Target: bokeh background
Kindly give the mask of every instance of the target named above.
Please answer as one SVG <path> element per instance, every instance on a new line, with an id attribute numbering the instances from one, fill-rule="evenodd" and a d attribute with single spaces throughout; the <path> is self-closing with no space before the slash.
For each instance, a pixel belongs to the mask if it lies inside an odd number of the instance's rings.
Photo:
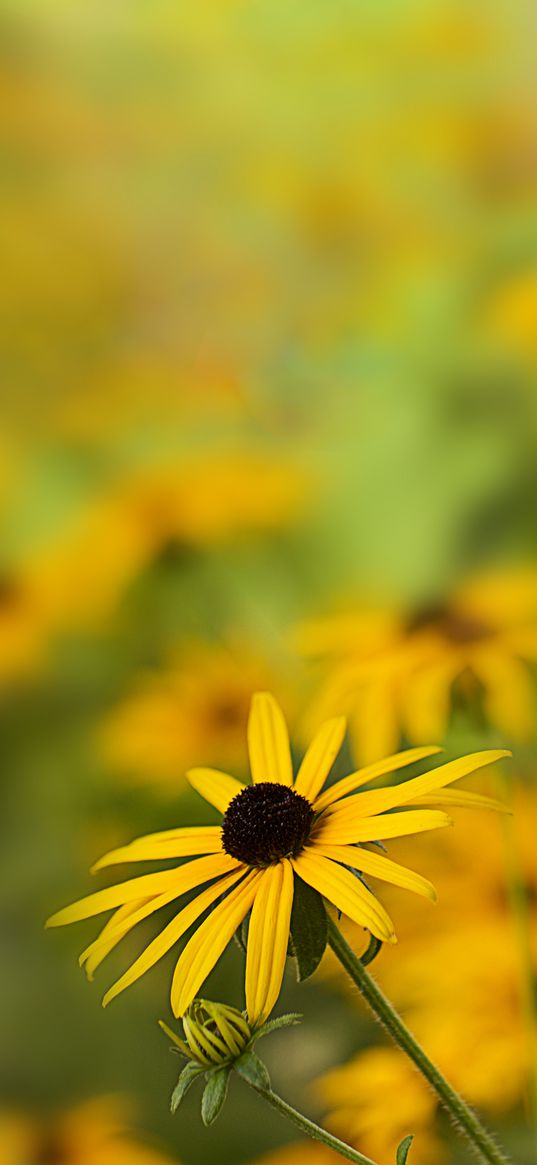
<path id="1" fill-rule="evenodd" d="M 252 690 L 272 688 L 289 716 L 298 757 L 321 708 L 333 703 L 352 717 L 346 765 L 432 732 L 451 754 L 492 744 L 513 746 L 514 763 L 473 786 L 514 801 L 515 819 L 455 810 L 456 830 L 391 846 L 392 854 L 435 878 L 439 906 L 385 890 L 401 941 L 377 962 L 379 976 L 432 1054 L 496 1129 L 520 1165 L 536 1160 L 535 962 L 537 715 L 537 288 L 535 10 L 530 3 L 403 0 L 211 0 L 207 3 L 1 0 L 2 420 L 0 434 L 0 654 L 2 762 L 1 1165 L 291 1165 L 330 1165 L 333 1155 L 302 1142 L 236 1082 L 218 1126 L 206 1132 L 193 1093 L 173 1120 L 167 1105 L 178 1067 L 155 1021 L 168 1016 L 169 959 L 103 1012 L 101 992 L 151 932 L 131 939 L 90 986 L 76 962 L 95 927 L 44 934 L 44 917 L 91 887 L 88 867 L 103 850 L 143 832 L 211 819 L 184 781 L 185 767 L 208 762 L 246 776 L 244 728 Z M 289 971 L 281 1008 L 303 1011 L 305 1023 L 266 1042 L 267 1058 L 278 1090 L 386 1165 L 403 1134 L 415 1132 L 412 1165 L 461 1165 L 467 1159 L 426 1090 L 367 1017 L 328 960 L 314 980 L 298 987 Z M 208 983 L 209 995 L 241 1005 L 241 953 L 230 949 Z"/>

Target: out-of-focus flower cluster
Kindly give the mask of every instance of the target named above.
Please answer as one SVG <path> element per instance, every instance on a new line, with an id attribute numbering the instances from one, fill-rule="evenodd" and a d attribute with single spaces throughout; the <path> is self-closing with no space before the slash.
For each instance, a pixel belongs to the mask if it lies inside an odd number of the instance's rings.
<path id="1" fill-rule="evenodd" d="M 506 1122 L 523 1157 L 535 1059 L 530 930 L 537 879 L 529 825 L 535 812 L 537 608 L 537 391 L 536 95 L 533 12 L 524 4 L 410 0 L 342 6 L 324 1 L 127 5 L 5 0 L 0 16 L 2 75 L 0 83 L 2 387 L 0 434 L 0 724 L 5 771 L 0 906 L 7 919 L 0 982 L 13 1109 L 0 1126 L 0 1156 L 47 1159 L 49 1123 L 27 1113 L 68 1106 L 73 1097 L 108 1092 L 128 1075 L 150 1109 L 149 1124 L 181 1160 L 234 1165 L 257 1155 L 249 1111 L 239 1109 L 211 1146 L 183 1108 L 181 1137 L 162 1112 L 161 1043 L 148 1034 L 164 998 L 163 980 L 148 978 L 117 1018 L 100 1027 L 93 997 L 82 996 L 36 933 L 56 900 L 70 898 L 86 859 L 147 829 L 190 824 L 192 808 L 182 775 L 194 763 L 245 771 L 244 730 L 251 693 L 269 687 L 303 730 L 296 752 L 324 715 L 349 714 L 351 760 L 368 761 L 408 743 L 445 744 L 449 754 L 498 744 L 515 747 L 515 828 L 474 813 L 438 842 L 421 841 L 423 870 L 441 890 L 437 909 L 397 893 L 399 949 L 379 956 L 378 975 L 428 1049 L 471 1101 Z M 390 1165 L 400 1136 L 414 1131 L 414 1165 L 436 1165 L 451 1143 L 428 1091 L 367 1024 L 353 995 L 353 1045 L 342 1050 L 326 1037 L 329 993 L 344 988 L 329 965 L 313 999 L 322 1037 L 307 1023 L 291 1037 L 320 1077 L 309 1094 L 338 1133 Z M 57 1121 L 65 1165 L 156 1165 L 162 1157 L 127 1133 L 108 1146 L 113 1117 L 80 1108 Z M 324 1148 L 300 1144 L 265 1159 L 278 1165 L 330 1165 Z M 221 998 L 230 998 L 234 979 L 220 968 Z M 266 1149 L 284 1134 L 267 1120 Z M 26 1040 L 15 1016 L 27 1015 Z"/>
<path id="2" fill-rule="evenodd" d="M 2 1165 L 50 1165 L 139 1165 L 171 1165 L 172 1158 L 144 1138 L 132 1128 L 130 1106 L 115 1097 L 104 1097 L 82 1103 L 71 1109 L 51 1115 L 46 1115 L 13 1109 L 0 1112 L 0 1152 Z"/>

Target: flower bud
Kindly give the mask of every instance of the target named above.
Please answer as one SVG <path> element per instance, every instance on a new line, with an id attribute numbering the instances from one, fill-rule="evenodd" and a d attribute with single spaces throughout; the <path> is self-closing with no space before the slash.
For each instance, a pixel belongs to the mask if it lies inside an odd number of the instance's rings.
<path id="1" fill-rule="evenodd" d="M 239 1057 L 252 1039 L 252 1029 L 241 1012 L 225 1004 L 195 998 L 182 1019 L 185 1040 L 180 1039 L 163 1021 L 159 1021 L 161 1027 L 183 1054 L 204 1068 L 225 1064 Z"/>

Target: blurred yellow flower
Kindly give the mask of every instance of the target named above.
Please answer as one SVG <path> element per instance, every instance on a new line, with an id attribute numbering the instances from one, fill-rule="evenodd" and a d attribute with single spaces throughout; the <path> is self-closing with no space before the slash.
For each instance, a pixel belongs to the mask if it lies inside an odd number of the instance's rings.
<path id="1" fill-rule="evenodd" d="M 128 472 L 117 482 L 74 510 L 62 528 L 42 537 L 12 564 L 6 563 L 0 583 L 0 680 L 36 671 L 55 635 L 75 629 L 104 632 L 129 586 L 169 544 L 205 548 L 248 533 L 270 533 L 292 519 L 307 495 L 306 479 L 298 470 L 279 461 L 244 454 L 226 455 L 180 459 L 171 465 L 158 462 L 145 469 Z"/>
<path id="2" fill-rule="evenodd" d="M 325 1074 L 315 1090 L 329 1110 L 328 1126 L 337 1134 L 344 1128 L 347 1140 L 381 1165 L 394 1165 L 398 1143 L 410 1132 L 415 1136 L 411 1151 L 412 1161 L 419 1165 L 439 1165 L 445 1155 L 440 1140 L 433 1132 L 437 1106 L 435 1098 L 413 1067 L 396 1048 L 368 1048 L 348 1063 Z M 385 1097 L 381 1105 L 380 1096 Z"/>
<path id="3" fill-rule="evenodd" d="M 170 991 L 173 1015 L 182 1016 L 250 910 L 246 968 L 246 1004 L 251 1023 L 264 1022 L 279 997 L 286 962 L 295 877 L 299 877 L 340 911 L 384 942 L 397 942 L 391 917 L 363 882 L 363 873 L 435 900 L 435 889 L 425 878 L 364 847 L 369 844 L 445 826 L 452 820 L 443 812 L 421 806 L 454 804 L 502 807 L 487 798 L 445 787 L 509 754 L 504 750 L 483 751 L 455 760 L 397 785 L 355 793 L 371 780 L 439 752 L 434 746 L 409 750 L 345 777 L 321 792 L 343 741 L 346 725 L 343 716 L 324 723 L 316 733 L 294 778 L 288 731 L 282 709 L 270 693 L 257 693 L 252 700 L 247 732 L 252 784 L 244 785 L 231 776 L 209 768 L 192 769 L 187 775 L 192 786 L 223 815 L 221 827 L 186 827 L 144 837 L 103 856 L 93 869 L 124 863 L 204 855 L 173 869 L 145 875 L 97 892 L 55 913 L 46 925 L 61 926 L 116 909 L 99 936 L 80 957 L 89 976 L 116 945 L 139 922 L 186 893 L 210 881 L 211 885 L 180 911 L 105 995 L 104 1005 L 138 979 L 177 943 L 192 925 L 198 924 L 177 962 Z"/>
<path id="4" fill-rule="evenodd" d="M 536 719 L 535 686 L 527 662 L 537 661 L 537 570 L 532 569 L 487 576 L 464 583 L 443 602 L 417 611 L 367 611 L 310 622 L 298 630 L 297 643 L 302 652 L 321 659 L 326 678 L 305 722 L 342 710 L 347 714 L 354 745 L 362 764 L 372 761 L 397 747 L 402 737 L 411 742 L 444 738 L 455 699 L 460 699 L 468 706 L 477 706 L 480 700 L 487 721 L 509 740 L 526 740 L 534 734 Z"/>
<path id="5" fill-rule="evenodd" d="M 537 270 L 533 269 L 518 272 L 502 284 L 491 297 L 488 307 L 485 322 L 492 336 L 499 337 L 517 350 L 535 360 L 537 356 Z"/>
<path id="6" fill-rule="evenodd" d="M 107 763 L 128 776 L 151 782 L 159 780 L 173 782 L 174 791 L 185 770 L 201 759 L 209 766 L 216 763 L 243 771 L 247 763 L 245 737 L 252 691 L 274 686 L 274 672 L 267 662 L 243 644 L 223 645 L 186 641 L 170 656 L 168 665 L 161 669 L 141 674 L 134 683 L 131 691 L 107 717 L 100 733 L 103 753 Z"/>
<path id="7" fill-rule="evenodd" d="M 36 1115 L 21 1110 L 4 1108 L 0 1112 L 0 1159 L 3 1165 L 100 1165 L 172 1165 L 172 1158 L 162 1151 L 139 1139 L 139 1135 L 130 1126 L 130 1113 L 128 1107 L 116 1097 L 103 1097 L 80 1104 L 74 1108 L 48 1116 Z"/>
<path id="8" fill-rule="evenodd" d="M 434 846 L 424 840 L 442 897 L 429 925 L 424 927 L 418 904 L 409 912 L 403 902 L 400 927 L 406 955 L 395 965 L 381 955 L 374 966 L 383 986 L 404 1012 L 409 1026 L 430 1055 L 470 1101 L 496 1115 L 513 1109 L 527 1095 L 529 1078 L 535 1070 L 535 1016 L 528 1015 L 527 984 L 528 970 L 508 886 L 506 837 L 494 820 L 482 814 L 471 822 L 461 821 L 449 846 L 441 835 Z M 321 1079 L 316 1090 L 330 1110 L 329 1122 L 333 1130 L 383 1162 L 393 1161 L 393 1149 L 403 1132 L 416 1131 L 416 1160 L 434 1165 L 436 1105 L 424 1082 L 412 1072 L 396 1048 L 371 1048 Z M 537 861 L 533 837 L 537 798 L 532 789 L 517 794 L 513 819 L 531 936 L 536 934 Z M 345 991 L 348 983 L 334 960 L 325 962 L 326 973 L 336 976 Z M 537 972 L 537 944 L 532 936 L 530 956 Z M 406 843 L 402 840 L 396 847 L 404 859 Z M 383 1099 L 388 1089 L 392 1101 L 386 1106 Z"/>
<path id="9" fill-rule="evenodd" d="M 304 478 L 293 468 L 264 459 L 240 455 L 200 457 L 167 465 L 159 463 L 129 474 L 74 516 L 63 537 L 48 542 L 28 563 L 37 598 L 49 620 L 61 626 L 71 622 L 100 620 L 111 612 L 134 577 L 170 542 L 204 547 L 248 531 L 272 531 L 291 518 L 304 492 Z"/>

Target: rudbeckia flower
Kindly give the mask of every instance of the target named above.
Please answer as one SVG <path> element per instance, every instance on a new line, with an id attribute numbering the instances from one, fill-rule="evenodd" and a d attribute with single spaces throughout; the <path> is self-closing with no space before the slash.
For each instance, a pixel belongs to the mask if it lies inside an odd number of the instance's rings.
<path id="1" fill-rule="evenodd" d="M 365 874 L 435 899 L 435 889 L 425 878 L 368 848 L 369 844 L 448 825 L 451 818 L 429 804 L 496 805 L 478 794 L 439 792 L 447 785 L 508 754 L 502 750 L 480 752 L 450 762 L 399 785 L 358 792 L 368 781 L 440 752 L 435 746 L 411 749 L 353 773 L 321 791 L 343 740 L 346 724 L 343 717 L 324 722 L 309 747 L 294 779 L 288 732 L 281 708 L 268 692 L 254 695 L 247 729 L 252 783 L 245 786 L 231 776 L 206 767 L 189 771 L 189 783 L 223 815 L 222 826 L 187 827 L 143 837 L 104 856 L 94 869 L 126 862 L 188 857 L 195 859 L 172 869 L 150 873 L 99 891 L 58 912 L 49 921 L 50 927 L 71 923 L 114 909 L 115 913 L 80 958 L 90 978 L 104 957 L 137 923 L 195 888 L 206 887 L 186 904 L 104 996 L 105 1005 L 149 969 L 195 924 L 196 928 L 177 961 L 171 987 L 172 1011 L 182 1017 L 234 934 L 250 911 L 246 966 L 246 1002 L 250 1023 L 263 1022 L 279 996 L 287 955 L 295 877 L 301 878 L 337 909 L 385 943 L 396 942 L 393 924 L 385 909 L 363 881 Z"/>
<path id="2" fill-rule="evenodd" d="M 537 659 L 537 571 L 534 567 L 469 579 L 440 601 L 417 610 L 359 610 L 353 615 L 329 617 L 303 624 L 296 636 L 300 651 L 321 661 L 325 679 L 307 717 L 305 727 L 337 712 L 347 713 L 354 747 L 361 764 L 369 763 L 396 749 L 402 736 L 411 744 L 426 739 L 442 739 L 446 733 L 456 697 L 467 707 L 481 706 L 487 721 L 507 740 L 528 740 L 535 734 L 535 687 L 530 667 Z"/>

